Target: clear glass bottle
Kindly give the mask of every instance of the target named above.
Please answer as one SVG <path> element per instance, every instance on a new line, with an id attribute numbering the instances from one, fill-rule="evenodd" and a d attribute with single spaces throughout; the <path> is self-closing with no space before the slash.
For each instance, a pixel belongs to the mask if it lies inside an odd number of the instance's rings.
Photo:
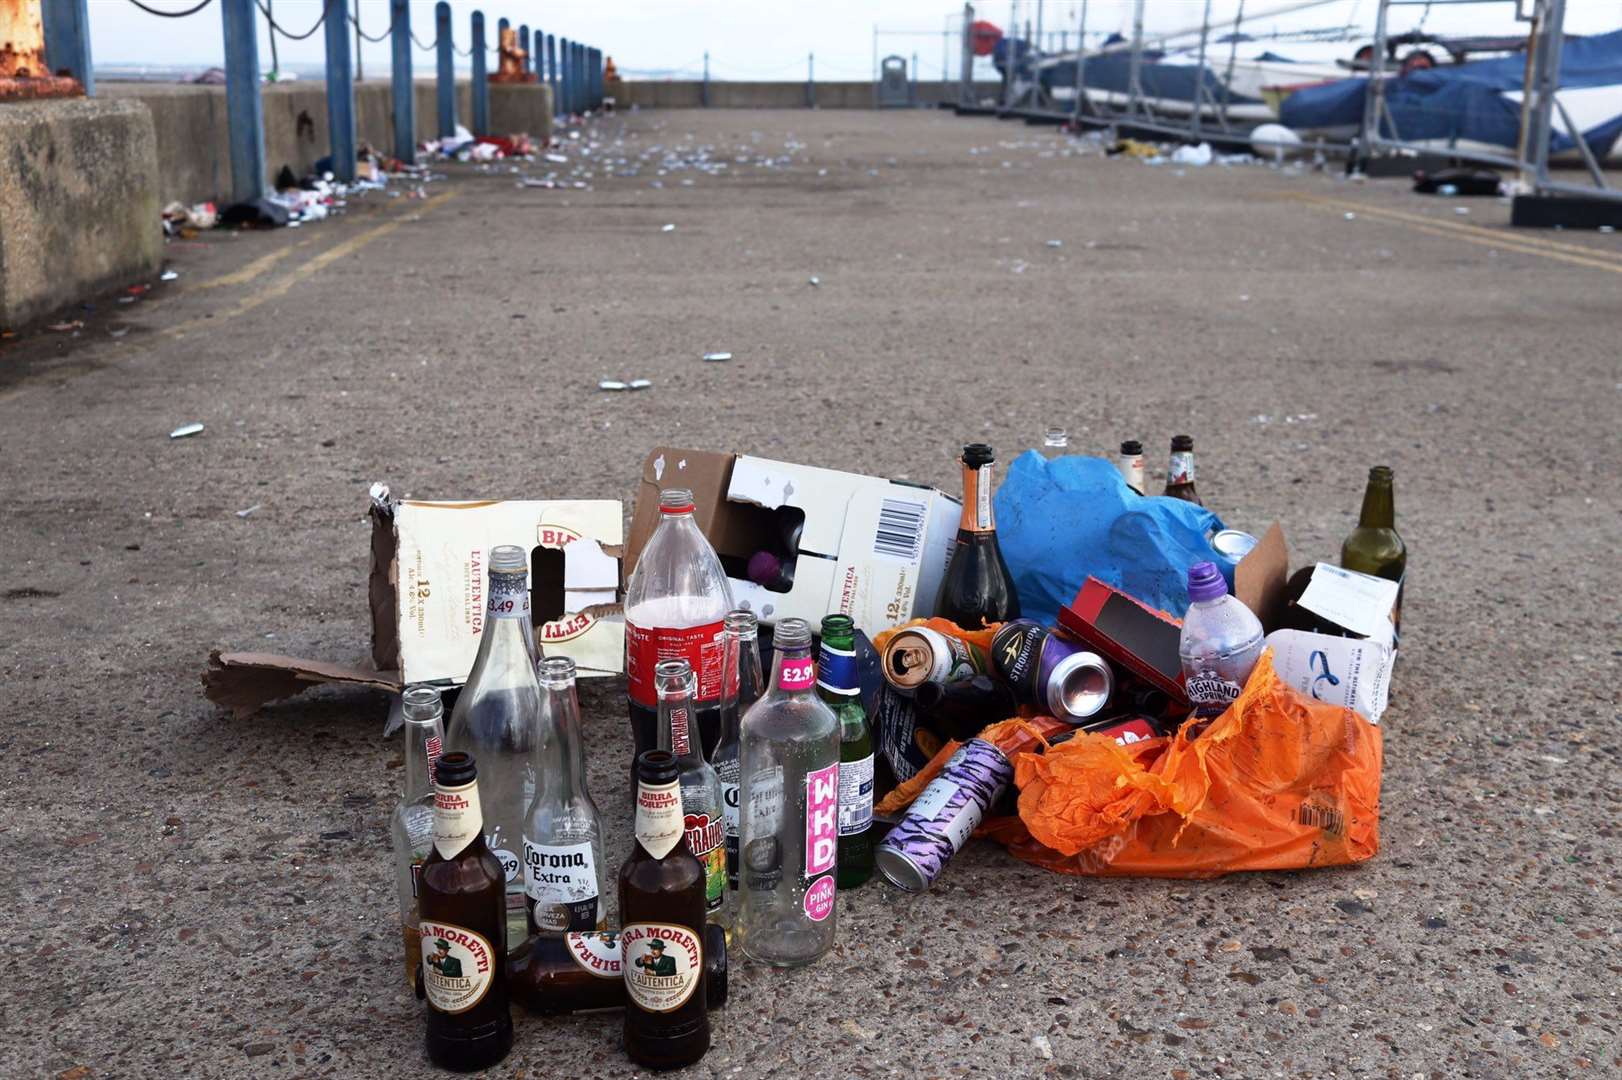
<path id="1" fill-rule="evenodd" d="M 1061 427 L 1050 427 L 1046 429 L 1042 451 L 1044 457 L 1050 460 L 1068 454 L 1068 436 L 1066 430 Z"/>
<path id="2" fill-rule="evenodd" d="M 669 751 L 675 756 L 678 765 L 685 834 L 689 849 L 704 867 L 706 882 L 706 913 L 711 916 L 721 910 L 726 899 L 726 862 L 722 792 L 716 771 L 703 757 L 694 723 L 696 677 L 685 658 L 659 661 L 654 668 L 658 700 L 658 749 Z"/>
<path id="3" fill-rule="evenodd" d="M 654 668 L 658 660 L 679 657 L 687 659 L 698 678 L 695 728 L 706 751 L 715 746 L 720 724 L 722 631 L 724 616 L 734 606 L 727 578 L 715 551 L 693 518 L 693 493 L 681 488 L 661 491 L 659 524 L 640 553 L 628 580 L 624 604 L 626 631 L 626 667 L 629 711 L 633 734 L 632 785 L 634 791 L 635 756 L 655 745 L 657 701 Z"/>
<path id="4" fill-rule="evenodd" d="M 433 847 L 433 785 L 435 765 L 444 749 L 443 708 L 439 690 L 431 685 L 415 684 L 406 688 L 402 696 L 405 744 L 403 796 L 391 816 L 391 830 L 408 986 L 415 987 L 421 956 L 418 925 L 417 894 L 420 869 Z"/>
<path id="5" fill-rule="evenodd" d="M 470 752 L 478 762 L 486 845 L 502 864 L 506 877 L 508 944 L 514 947 L 525 939 L 528 925 L 522 868 L 523 822 L 535 793 L 534 756 L 541 712 L 527 581 L 528 559 L 524 549 L 506 544 L 491 549 L 486 617 L 475 663 L 454 708 L 447 734 L 447 749 Z"/>
<path id="6" fill-rule="evenodd" d="M 600 930 L 606 925 L 606 907 L 602 898 L 604 859 L 603 826 L 587 786 L 574 662 L 566 657 L 547 657 L 540 662 L 541 711 L 536 759 L 537 787 L 524 824 L 524 880 L 530 932 L 560 937 L 566 932 Z"/>
<path id="7" fill-rule="evenodd" d="M 741 717 L 760 696 L 762 687 L 757 618 L 751 611 L 739 609 L 728 613 L 724 621 L 723 692 L 719 741 L 710 759 L 719 779 L 722 794 L 728 883 L 728 903 L 724 905 L 718 920 L 725 924 L 736 916 L 735 903 L 738 886 L 739 816 L 741 772 L 740 751 Z"/>
<path id="8" fill-rule="evenodd" d="M 741 916 L 736 925 L 745 952 L 755 960 L 783 967 L 808 964 L 832 948 L 836 925 L 836 876 L 840 723 L 831 710 L 816 695 L 810 626 L 802 619 L 784 619 L 774 629 L 775 654 L 770 689 L 743 717 L 741 736 L 742 788 L 741 825 Z"/>

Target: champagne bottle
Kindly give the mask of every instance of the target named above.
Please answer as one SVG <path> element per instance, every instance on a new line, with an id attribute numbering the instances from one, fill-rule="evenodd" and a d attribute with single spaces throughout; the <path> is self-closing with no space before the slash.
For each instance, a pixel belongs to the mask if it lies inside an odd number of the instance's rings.
<path id="1" fill-rule="evenodd" d="M 988 624 L 1004 622 L 1019 616 L 1019 603 L 1016 588 L 1005 563 L 997 540 L 992 505 L 992 466 L 995 460 L 993 448 L 984 444 L 966 444 L 961 458 L 964 489 L 963 510 L 955 545 L 937 603 L 936 614 L 966 629 L 978 629 Z"/>

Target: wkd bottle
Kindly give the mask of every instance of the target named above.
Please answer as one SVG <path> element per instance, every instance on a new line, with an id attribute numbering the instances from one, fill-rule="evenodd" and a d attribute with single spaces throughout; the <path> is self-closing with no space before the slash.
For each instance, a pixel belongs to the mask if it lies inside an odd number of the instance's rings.
<path id="1" fill-rule="evenodd" d="M 798 966 L 815 960 L 831 948 L 835 932 L 838 795 L 840 759 L 840 724 L 832 712 L 816 695 L 809 625 L 802 619 L 784 619 L 774 629 L 776 650 L 770 689 L 744 716 L 742 725 L 741 914 L 736 927 L 749 957 L 778 966 Z"/>
<path id="2" fill-rule="evenodd" d="M 738 888 L 739 814 L 741 778 L 740 743 L 741 716 L 760 697 L 762 686 L 756 616 L 750 611 L 740 609 L 728 613 L 724 621 L 724 671 L 720 737 L 711 760 L 718 776 L 722 795 L 729 900 L 718 916 L 728 923 L 737 912 L 726 910 L 734 905 Z"/>
<path id="3" fill-rule="evenodd" d="M 817 695 L 832 710 L 840 725 L 840 752 L 837 860 L 837 885 L 840 890 L 858 887 L 871 879 L 874 871 L 873 841 L 871 834 L 874 788 L 874 750 L 870 724 L 861 702 L 853 620 L 848 615 L 836 614 L 823 617 L 817 677 Z"/>
<path id="4" fill-rule="evenodd" d="M 524 879 L 530 934 L 560 935 L 572 931 L 593 931 L 605 926 L 605 906 L 602 901 L 603 833 L 599 812 L 587 788 L 579 708 L 575 690 L 576 664 L 566 657 L 549 657 L 540 662 L 541 715 L 536 756 L 537 786 L 524 823 Z"/>
<path id="5" fill-rule="evenodd" d="M 636 1064 L 658 1069 L 681 1067 L 701 1059 L 710 1045 L 704 958 L 706 871 L 684 842 L 683 808 L 676 761 L 668 751 L 649 750 L 639 756 L 634 848 L 619 872 L 619 896 L 621 961 L 627 1001 L 624 1022 L 624 1043 L 627 1054 Z"/>
<path id="6" fill-rule="evenodd" d="M 702 756 L 692 722 L 695 678 L 685 658 L 659 661 L 654 670 L 659 701 L 659 749 L 671 752 L 676 759 L 682 800 L 685 837 L 689 849 L 706 869 L 706 915 L 720 911 L 726 899 L 726 870 L 722 792 L 716 771 Z"/>
<path id="7" fill-rule="evenodd" d="M 1394 527 L 1393 470 L 1388 466 L 1376 466 L 1371 468 L 1358 524 L 1342 544 L 1340 565 L 1344 568 L 1402 583 L 1405 578 L 1407 552 L 1405 542 Z M 1397 605 L 1393 613 L 1393 620 L 1399 630 L 1402 593 L 1399 588 Z"/>
<path id="8" fill-rule="evenodd" d="M 1189 435 L 1177 435 L 1172 438 L 1171 450 L 1164 496 L 1179 499 L 1203 506 L 1195 485 L 1195 472 L 1193 446 L 1193 437 Z"/>
<path id="9" fill-rule="evenodd" d="M 408 986 L 415 987 L 422 955 L 419 940 L 417 895 L 420 870 L 433 848 L 434 768 L 443 751 L 442 705 L 440 693 L 433 685 L 417 684 L 407 687 L 402 696 L 405 736 L 403 797 L 392 814 L 391 827 Z"/>
<path id="10" fill-rule="evenodd" d="M 528 562 L 524 549 L 505 544 L 491 549 L 486 617 L 474 666 L 455 706 L 447 734 L 447 747 L 476 755 L 480 763 L 486 845 L 500 861 L 506 874 L 507 922 L 506 944 L 514 947 L 526 938 L 528 927 L 522 865 L 523 823 L 535 793 L 534 757 L 541 709 L 527 582 Z"/>
<path id="11" fill-rule="evenodd" d="M 476 763 L 471 755 L 459 751 L 444 754 L 436 765 L 433 850 L 422 866 L 419 887 L 419 928 L 424 989 L 428 1004 L 426 1045 L 428 1056 L 438 1066 L 456 1071 L 474 1071 L 490 1067 L 505 1058 L 511 1047 L 513 1034 L 505 972 L 506 948 L 505 874 L 502 865 L 486 846 Z"/>
<path id="12" fill-rule="evenodd" d="M 643 549 L 627 584 L 625 602 L 627 683 L 635 756 L 656 744 L 657 697 L 653 667 L 662 659 L 686 658 L 697 678 L 696 727 L 706 757 L 717 743 L 720 722 L 723 617 L 733 606 L 728 582 L 715 551 L 694 521 L 692 492 L 674 489 L 660 492 L 660 522 Z"/>
<path id="13" fill-rule="evenodd" d="M 939 595 L 935 614 L 965 629 L 980 629 L 986 624 L 1003 622 L 1019 616 L 1019 602 L 1015 586 L 1002 556 L 996 535 L 992 504 L 992 468 L 995 458 L 991 447 L 982 443 L 965 445 L 961 459 L 964 489 L 963 510 L 955 545 Z"/>

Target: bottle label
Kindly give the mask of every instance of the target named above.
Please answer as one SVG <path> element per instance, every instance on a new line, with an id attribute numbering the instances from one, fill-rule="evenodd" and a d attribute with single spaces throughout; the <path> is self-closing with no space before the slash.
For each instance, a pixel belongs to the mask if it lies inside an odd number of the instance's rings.
<path id="1" fill-rule="evenodd" d="M 684 815 L 685 836 L 688 848 L 704 867 L 706 882 L 706 910 L 711 913 L 720 909 L 724 901 L 727 882 L 727 870 L 724 820 L 700 813 Z"/>
<path id="2" fill-rule="evenodd" d="M 434 795 L 434 847 L 443 859 L 453 859 L 481 834 L 484 827 L 476 780 L 465 785 L 454 787 L 436 787 Z"/>
<path id="3" fill-rule="evenodd" d="M 718 764 L 717 769 L 721 783 L 724 842 L 728 887 L 733 890 L 738 889 L 738 865 L 741 786 L 738 781 L 740 768 L 738 760 L 734 758 Z"/>
<path id="4" fill-rule="evenodd" d="M 874 778 L 874 756 L 870 754 L 861 760 L 840 763 L 838 767 L 839 790 L 838 795 L 838 832 L 840 836 L 859 835 L 866 832 L 871 824 L 873 812 Z"/>
<path id="5" fill-rule="evenodd" d="M 663 859 L 684 837 L 682 806 L 678 782 L 659 785 L 640 784 L 635 817 L 635 837 L 647 852 L 656 859 Z"/>
<path id="6" fill-rule="evenodd" d="M 976 491 L 976 504 L 975 508 L 976 520 L 975 530 L 982 532 L 993 530 L 991 491 L 992 485 L 992 466 L 988 463 L 977 468 Z"/>
<path id="7" fill-rule="evenodd" d="M 621 949 L 618 932 L 591 932 L 568 933 L 564 940 L 569 954 L 578 967 L 594 976 L 607 979 L 618 979 L 622 977 Z"/>
<path id="8" fill-rule="evenodd" d="M 716 701 L 721 697 L 724 646 L 722 621 L 687 628 L 641 627 L 627 619 L 625 627 L 626 669 L 629 695 L 632 701 L 647 708 L 658 708 L 654 674 L 655 665 L 660 661 L 670 659 L 687 659 L 696 675 L 696 702 Z"/>
<path id="9" fill-rule="evenodd" d="M 985 808 L 973 791 L 965 791 L 956 780 L 942 776 L 933 781 L 915 801 L 908 814 L 908 820 L 915 820 L 923 824 L 924 831 L 944 836 L 951 844 L 953 852 L 960 850 L 980 824 Z"/>
<path id="10" fill-rule="evenodd" d="M 803 901 L 803 909 L 808 918 L 815 922 L 820 922 L 826 919 L 834 910 L 837 889 L 834 875 L 826 875 L 815 882 L 806 891 Z"/>
<path id="11" fill-rule="evenodd" d="M 495 972 L 495 953 L 489 940 L 471 929 L 424 919 L 418 925 L 425 991 L 431 1007 L 442 1013 L 457 1014 L 471 1009 L 481 1001 L 492 984 Z"/>
<path id="12" fill-rule="evenodd" d="M 662 1013 L 674 1011 L 686 1003 L 698 985 L 703 973 L 702 943 L 700 937 L 688 926 L 660 923 L 630 923 L 620 933 L 622 969 L 629 1001 L 644 1011 Z"/>
<path id="13" fill-rule="evenodd" d="M 842 696 L 854 697 L 859 694 L 859 678 L 855 650 L 835 649 L 824 642 L 821 648 L 817 668 L 817 687 L 829 693 Z"/>
<path id="14" fill-rule="evenodd" d="M 599 887 L 591 842 L 565 845 L 540 845 L 524 841 L 524 884 L 529 904 L 532 930 L 542 932 L 558 932 L 592 930 L 598 925 Z"/>
<path id="15" fill-rule="evenodd" d="M 1195 482 L 1194 454 L 1190 451 L 1176 451 L 1171 453 L 1167 482 L 1168 486 L 1190 484 Z"/>
<path id="16" fill-rule="evenodd" d="M 439 735 L 431 735 L 424 742 L 423 747 L 426 760 L 426 769 L 428 782 L 431 788 L 435 783 L 437 762 L 443 752 L 443 741 Z"/>
<path id="17" fill-rule="evenodd" d="M 690 708 L 685 705 L 672 707 L 669 711 L 671 732 L 672 752 L 679 758 L 686 757 L 690 752 Z"/>
<path id="18" fill-rule="evenodd" d="M 490 574 L 490 591 L 486 611 L 490 619 L 529 619 L 530 599 L 525 574 Z"/>
<path id="19" fill-rule="evenodd" d="M 1215 670 L 1203 669 L 1185 678 L 1185 692 L 1197 716 L 1213 717 L 1221 714 L 1242 693 L 1242 686 L 1233 680 L 1225 678 Z"/>
<path id="20" fill-rule="evenodd" d="M 836 763 L 808 773 L 806 779 L 805 879 L 809 881 L 835 867 L 837 849 L 840 764 Z"/>
<path id="21" fill-rule="evenodd" d="M 815 664 L 809 656 L 795 658 L 784 657 L 779 663 L 778 676 L 778 686 L 785 691 L 801 691 L 810 689 L 815 683 Z"/>

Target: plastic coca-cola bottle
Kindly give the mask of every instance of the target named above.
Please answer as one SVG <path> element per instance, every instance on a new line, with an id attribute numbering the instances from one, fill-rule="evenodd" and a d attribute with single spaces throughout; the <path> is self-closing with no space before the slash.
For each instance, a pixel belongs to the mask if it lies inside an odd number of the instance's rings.
<path id="1" fill-rule="evenodd" d="M 660 492 L 660 523 L 643 549 L 629 580 L 625 597 L 626 655 L 629 707 L 634 743 L 631 770 L 638 755 L 657 746 L 656 727 L 658 704 L 654 668 L 660 660 L 687 659 L 697 680 L 693 706 L 704 755 L 707 761 L 719 738 L 724 653 L 723 622 L 733 604 L 727 580 L 718 556 L 693 519 L 693 496 L 689 490 L 671 489 Z"/>

